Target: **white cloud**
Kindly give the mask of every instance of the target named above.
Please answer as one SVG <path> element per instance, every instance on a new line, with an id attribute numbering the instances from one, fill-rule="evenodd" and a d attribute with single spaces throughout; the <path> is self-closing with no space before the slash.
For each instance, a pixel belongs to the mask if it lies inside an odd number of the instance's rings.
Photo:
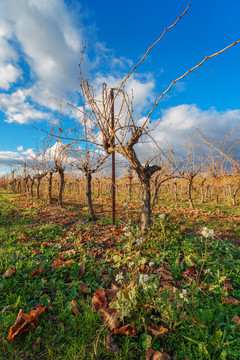
<path id="1" fill-rule="evenodd" d="M 29 73 L 31 85 L 22 89 L 15 88 L 12 94 L 2 94 L 0 98 L 0 110 L 4 112 L 9 123 L 16 122 L 24 124 L 38 120 L 50 118 L 44 110 L 40 111 L 39 107 L 45 107 L 52 111 L 59 111 L 59 102 L 50 97 L 62 99 L 75 105 L 79 104 L 79 70 L 78 66 L 85 39 L 89 40 L 89 48 L 93 53 L 91 62 L 87 56 L 88 46 L 83 59 L 83 78 L 91 78 L 90 72 L 95 72 L 94 80 L 90 80 L 97 89 L 97 93 L 105 81 L 108 86 L 118 86 L 121 82 L 124 72 L 128 72 L 133 65 L 132 61 L 125 57 L 116 57 L 113 50 L 108 48 L 103 42 L 95 41 L 94 43 L 81 23 L 82 10 L 78 6 L 78 12 L 72 13 L 63 0 L 9 0 L 0 2 L 0 44 L 1 48 L 0 59 L 0 87 L 8 91 L 11 85 L 16 83 L 21 75 L 21 80 L 28 80 Z M 134 97 L 134 107 L 139 115 L 154 99 L 153 90 L 155 86 L 154 78 L 132 75 L 127 81 L 125 89 L 129 94 L 133 89 Z M 62 106 L 62 114 L 72 117 L 76 112 L 66 106 Z M 19 97 L 19 93 L 24 94 L 21 101 L 16 100 L 16 93 Z M 23 62 L 28 63 L 29 69 L 24 66 L 20 68 Z M 100 68 L 101 73 L 95 73 Z"/>
<path id="2" fill-rule="evenodd" d="M 188 144 L 188 138 L 191 139 L 197 128 L 210 140 L 216 140 L 223 139 L 229 132 L 240 124 L 240 110 L 230 110 L 219 112 L 214 109 L 206 110 L 202 110 L 195 105 L 184 104 L 164 110 L 163 111 L 162 119 L 155 120 L 150 123 L 148 128 L 152 129 L 151 134 L 161 148 L 166 148 L 166 141 L 170 147 L 177 148 L 182 146 Z"/>
<path id="3" fill-rule="evenodd" d="M 5 22 L 0 21 L 0 50 L 1 48 L 0 55 L 0 89 L 8 90 L 12 84 L 16 82 L 20 76 L 22 72 L 17 64 L 18 56 L 17 52 L 14 49 L 12 45 L 8 41 L 12 35 L 12 32 L 9 26 Z"/>
<path id="4" fill-rule="evenodd" d="M 131 75 L 127 81 L 125 85 L 125 92 L 131 96 L 133 91 L 133 103 L 135 111 L 140 113 L 153 102 L 154 98 L 154 93 L 155 83 L 153 79 L 149 77 L 145 79 L 144 78 L 136 77 L 135 75 Z M 112 75 L 106 76 L 99 74 L 94 81 L 94 85 L 96 89 L 96 98 L 101 100 L 102 83 L 106 83 L 108 88 L 117 88 L 121 83 L 124 77 L 116 77 Z M 116 98 L 116 114 L 119 107 L 118 100 Z"/>
<path id="5" fill-rule="evenodd" d="M 75 104 L 79 103 L 79 70 L 78 66 L 85 39 L 91 37 L 87 32 L 87 28 L 77 24 L 81 23 L 82 10 L 78 7 L 78 12 L 72 13 L 63 0 L 9 0 L 0 2 L 0 43 L 1 47 L 0 62 L 0 70 L 2 74 L 2 88 L 9 89 L 11 84 L 17 81 L 21 73 L 17 63 L 23 59 L 29 66 L 32 83 L 28 90 L 28 95 L 34 103 L 48 108 L 53 111 L 59 111 L 59 103 L 49 97 L 62 99 Z M 95 83 L 101 80 L 107 80 L 108 85 L 121 81 L 122 74 L 133 66 L 133 62 L 125 57 L 116 57 L 113 50 L 108 48 L 104 43 L 97 41 L 93 43 L 91 39 L 87 39 L 90 43 L 89 49 L 93 48 L 94 55 L 91 62 L 85 51 L 83 62 L 83 78 L 89 78 L 91 71 L 108 68 L 108 73 L 115 74 L 114 76 L 99 76 Z M 153 94 L 154 83 L 152 79 L 143 80 L 133 77 L 128 80 L 126 91 L 134 90 L 135 95 L 135 105 L 138 111 L 142 110 L 148 103 Z M 19 110 L 14 116 L 7 114 L 9 123 L 15 121 L 20 123 L 29 122 L 39 117 L 39 113 L 32 113 L 25 122 L 26 115 L 22 116 Z M 72 116 L 71 111 L 65 106 L 62 112 Z M 22 79 L 27 75 L 23 67 Z"/>
<path id="6" fill-rule="evenodd" d="M 4 93 L 0 94 L 0 110 L 5 113 L 6 117 L 6 122 L 11 123 L 16 122 L 22 124 L 27 124 L 33 121 L 46 120 L 50 119 L 49 113 L 38 110 L 28 101 L 28 91 L 19 89 L 11 94 Z"/>
<path id="7" fill-rule="evenodd" d="M 8 61 L 17 60 L 18 58 L 18 56 L 16 52 L 13 47 L 12 47 L 8 41 L 4 36 L 5 34 L 5 30 L 2 28 L 0 23 L 0 46 L 1 50 L 0 55 L 0 62 L 2 63 Z"/>
<path id="8" fill-rule="evenodd" d="M 24 159 L 25 159 L 22 153 L 9 151 L 0 151 L 0 165 L 3 166 L 10 166 L 19 164 L 23 163 Z"/>
<path id="9" fill-rule="evenodd" d="M 33 159 L 36 159 L 37 155 L 34 151 L 30 148 L 25 151 L 23 151 L 23 147 L 18 145 L 17 150 L 19 151 L 0 151 L 0 166 L 7 167 L 13 167 L 13 166 L 20 169 L 23 165 L 25 163 L 32 162 Z"/>
<path id="10" fill-rule="evenodd" d="M 11 64 L 10 63 L 6 65 L 0 65 L 0 88 L 7 90 L 10 88 L 11 84 L 16 82 L 16 80 L 20 77 L 21 73 L 21 70 L 15 67 Z"/>
<path id="11" fill-rule="evenodd" d="M 56 101 L 49 99 L 50 96 L 66 100 L 67 95 L 71 94 L 76 100 L 76 91 L 79 90 L 79 72 L 78 65 L 80 58 L 83 45 L 83 31 L 76 26 L 75 18 L 77 14 L 70 13 L 63 0 L 9 0 L 0 2 L 0 87 L 6 90 L 10 88 L 11 84 L 16 82 L 21 74 L 18 62 L 22 59 L 29 64 L 32 84 L 29 88 L 28 94 L 31 98 L 32 102 L 49 108 L 52 110 L 59 110 L 59 105 Z M 26 113 L 10 116 L 9 121 L 28 122 L 39 117 L 39 112 L 35 112 L 33 105 L 27 121 L 24 120 Z M 23 77 L 27 75 L 23 72 Z M 23 71 L 27 69 L 24 66 Z"/>
<path id="12" fill-rule="evenodd" d="M 24 53 L 25 58 L 31 67 L 32 76 L 38 79 L 40 88 L 47 88 L 51 96 L 53 91 L 56 95 L 67 88 L 69 90 L 76 90 L 78 83 L 78 65 L 80 54 L 80 50 L 83 46 L 82 35 L 80 31 L 72 25 L 72 19 L 63 1 L 49 0 L 50 1 L 22 0 L 7 0 L 1 5 L 3 18 L 7 21 L 12 23 L 14 29 L 16 41 L 20 46 Z"/>
<path id="13" fill-rule="evenodd" d="M 110 72 L 112 73 L 114 72 L 119 74 L 122 70 L 126 70 L 128 71 L 132 68 L 134 64 L 132 60 L 125 57 L 124 56 L 116 57 L 113 50 L 108 48 L 107 47 L 103 42 L 96 42 L 95 45 L 95 55 L 93 60 L 91 66 L 96 69 L 99 70 L 99 68 L 106 69 L 105 74 L 105 75 Z"/>

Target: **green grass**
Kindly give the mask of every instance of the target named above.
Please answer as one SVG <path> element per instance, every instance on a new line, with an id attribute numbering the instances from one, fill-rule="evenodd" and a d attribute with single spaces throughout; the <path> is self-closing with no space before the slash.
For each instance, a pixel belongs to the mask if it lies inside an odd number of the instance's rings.
<path id="1" fill-rule="evenodd" d="M 150 230 L 143 236 L 136 224 L 129 224 L 128 229 L 114 234 L 114 229 L 110 227 L 108 219 L 92 224 L 86 222 L 86 216 L 75 226 L 63 224 L 69 216 L 61 210 L 61 221 L 54 221 L 42 216 L 43 210 L 48 208 L 43 201 L 35 202 L 1 192 L 0 197 L 0 294 L 0 359 L 99 359 L 144 359 L 148 346 L 157 351 L 162 349 L 176 360 L 189 359 L 193 360 L 216 359 L 238 360 L 240 355 L 240 332 L 236 323 L 231 321 L 234 315 L 240 316 L 240 305 L 225 304 L 225 299 L 232 297 L 240 302 L 240 250 L 229 242 L 216 236 L 212 239 L 191 233 L 182 232 L 179 226 L 167 217 L 162 221 L 157 215 Z M 115 308 L 121 313 L 120 326 L 132 323 L 138 333 L 134 336 L 119 334 L 113 335 L 114 341 L 119 347 L 120 355 L 112 354 L 106 347 L 106 339 L 110 331 L 103 321 L 100 313 L 93 312 L 91 303 L 94 292 L 99 289 L 108 289 L 112 283 L 121 288 L 116 299 L 107 298 L 108 306 Z M 32 331 L 16 337 L 14 344 L 7 340 L 9 329 L 14 323 L 20 309 L 27 314 L 37 303 L 48 308 L 39 315 L 39 323 Z M 61 256 L 65 260 L 72 259 L 72 263 L 58 269 L 52 267 L 53 261 Z M 156 325 L 161 325 L 169 331 L 163 336 L 154 335 L 148 328 Z M 188 281 L 183 275 L 189 268 L 193 269 L 193 281 Z M 72 311 L 71 300 L 76 300 L 79 312 L 76 316 Z M 227 277 L 234 288 L 228 292 L 224 286 Z M 9 277 L 3 275 L 8 268 L 15 269 L 16 273 Z M 31 276 L 32 272 L 40 267 L 45 270 L 39 275 Z M 169 272 L 169 279 L 159 271 L 163 268 Z M 122 273 L 122 285 L 116 281 L 116 276 Z M 85 293 L 81 289 L 81 284 L 89 284 Z M 75 250 L 69 255 L 58 255 L 68 250 Z M 71 208 L 72 216 L 77 218 L 77 211 Z M 82 273 L 81 263 L 85 264 L 85 272 Z M 141 275 L 146 275 L 145 280 L 141 283 Z M 215 229 L 221 224 L 216 220 Z M 39 345 L 33 347 L 39 337 Z M 199 225 L 209 226 L 207 222 Z"/>

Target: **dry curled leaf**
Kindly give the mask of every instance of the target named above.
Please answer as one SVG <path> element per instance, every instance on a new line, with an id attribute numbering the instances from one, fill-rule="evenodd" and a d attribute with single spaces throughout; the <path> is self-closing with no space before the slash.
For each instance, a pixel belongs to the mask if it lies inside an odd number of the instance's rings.
<path id="1" fill-rule="evenodd" d="M 236 315 L 231 319 L 231 322 L 234 322 L 239 325 L 238 328 L 239 332 L 240 330 L 240 317 Z"/>
<path id="2" fill-rule="evenodd" d="M 187 280 L 191 282 L 196 281 L 198 277 L 198 271 L 193 267 L 189 267 L 191 268 L 187 268 L 185 272 L 182 273 L 182 276 Z"/>
<path id="3" fill-rule="evenodd" d="M 38 317 L 44 310 L 45 312 L 45 308 L 40 305 L 36 309 L 30 310 L 32 311 L 28 314 L 23 313 L 22 309 L 20 309 L 16 320 L 14 324 L 10 329 L 8 336 L 8 340 L 12 342 L 14 342 L 16 336 L 31 331 L 34 327 L 35 324 L 36 326 L 39 322 Z"/>
<path id="4" fill-rule="evenodd" d="M 160 291 L 162 295 L 166 292 L 164 291 L 167 290 L 169 295 L 168 298 L 170 300 L 171 300 L 175 297 L 174 290 L 175 292 L 174 287 L 172 284 L 165 282 L 161 282 L 161 281 L 159 282 L 161 286 Z"/>
<path id="5" fill-rule="evenodd" d="M 56 269 L 61 267 L 65 265 L 65 261 L 61 259 L 57 258 L 58 259 L 55 259 L 51 265 L 51 268 L 53 269 L 57 268 Z"/>
<path id="6" fill-rule="evenodd" d="M 240 302 L 236 299 L 232 297 L 227 297 L 229 298 L 224 298 L 223 301 L 224 304 L 229 304 L 236 305 L 240 304 Z"/>
<path id="7" fill-rule="evenodd" d="M 39 254 L 42 253 L 38 250 L 32 250 L 31 249 L 30 254 Z"/>
<path id="8" fill-rule="evenodd" d="M 36 275 L 37 276 L 41 274 L 43 271 L 44 273 L 44 269 L 43 269 L 39 267 L 39 269 L 37 270 L 31 271 L 33 272 L 29 275 L 31 276 L 35 276 Z"/>
<path id="9" fill-rule="evenodd" d="M 224 289 L 228 291 L 228 292 L 232 290 L 233 290 L 233 286 L 232 285 L 229 278 L 226 278 L 224 282 Z"/>
<path id="10" fill-rule="evenodd" d="M 119 355 L 120 354 L 120 350 L 118 346 L 114 343 L 113 337 L 110 334 L 108 337 L 107 335 L 106 344 L 106 348 L 113 354 L 115 354 Z"/>
<path id="11" fill-rule="evenodd" d="M 79 286 L 79 288 L 80 292 L 85 293 L 87 292 L 87 289 L 89 289 L 89 283 L 81 283 Z"/>
<path id="12" fill-rule="evenodd" d="M 157 336 L 161 336 L 165 335 L 168 331 L 168 329 L 163 327 L 162 325 L 155 325 L 153 326 L 148 326 L 148 330 L 154 335 Z"/>
<path id="13" fill-rule="evenodd" d="M 111 274 L 103 274 L 101 275 L 99 281 L 100 279 L 101 283 L 110 281 L 111 277 Z"/>
<path id="14" fill-rule="evenodd" d="M 36 341 L 33 345 L 32 347 L 35 351 L 37 349 L 40 343 L 41 338 L 39 336 Z"/>
<path id="15" fill-rule="evenodd" d="M 78 264 L 81 268 L 79 275 L 79 277 L 82 277 L 84 275 L 86 267 L 85 263 L 82 262 Z"/>
<path id="16" fill-rule="evenodd" d="M 104 290 L 98 289 L 94 294 L 93 298 L 92 299 L 92 311 L 94 312 L 98 312 L 100 310 L 105 309 L 107 305 L 107 301 L 106 297 L 105 292 Z"/>
<path id="17" fill-rule="evenodd" d="M 186 320 L 190 320 L 189 321 L 194 323 L 197 327 L 201 327 L 203 328 L 207 327 L 203 324 L 201 322 L 199 319 L 193 316 L 189 317 L 187 317 Z"/>
<path id="18" fill-rule="evenodd" d="M 106 295 L 109 297 L 114 298 L 116 298 L 117 293 L 119 292 L 119 288 L 114 284 L 112 282 L 111 287 L 111 289 L 107 289 L 106 291 Z"/>
<path id="19" fill-rule="evenodd" d="M 6 272 L 4 274 L 5 277 L 9 277 L 16 273 L 16 270 L 14 269 L 8 268 L 10 269 L 6 270 Z"/>
<path id="20" fill-rule="evenodd" d="M 187 227 L 185 226 L 181 226 L 180 229 L 181 232 L 185 232 L 187 229 Z"/>
<path id="21" fill-rule="evenodd" d="M 128 324 L 120 328 L 114 330 L 113 333 L 115 334 L 119 334 L 119 333 L 128 335 L 133 336 L 137 334 L 137 331 L 134 325 L 132 324 Z"/>
<path id="22" fill-rule="evenodd" d="M 153 355 L 154 355 L 155 352 L 152 348 L 148 348 L 148 349 L 146 353 L 146 360 L 151 360 Z"/>
<path id="23" fill-rule="evenodd" d="M 119 323 L 118 319 L 123 315 L 116 310 L 116 309 L 109 308 L 105 310 L 103 309 L 101 310 L 102 314 L 102 318 L 104 322 L 105 325 L 108 326 L 111 331 L 119 327 Z"/>
<path id="24" fill-rule="evenodd" d="M 150 347 L 147 351 L 146 356 L 146 360 L 171 360 L 171 357 L 166 353 L 162 350 L 160 351 L 156 351 L 151 348 Z"/>
<path id="25" fill-rule="evenodd" d="M 75 249 L 69 249 L 71 250 L 67 250 L 59 253 L 60 258 L 62 256 L 71 256 L 75 255 L 76 251 Z"/>
<path id="26" fill-rule="evenodd" d="M 155 272 L 160 276 L 162 280 L 169 281 L 173 280 L 172 273 L 169 271 L 163 266 L 159 267 L 158 270 L 157 268 Z"/>
<path id="27" fill-rule="evenodd" d="M 74 300 L 72 300 L 70 304 L 72 305 L 72 311 L 75 315 L 79 314 L 79 312 L 76 301 Z"/>
<path id="28" fill-rule="evenodd" d="M 64 266 L 67 265 L 72 265 L 74 261 L 75 260 L 71 259 L 66 261 L 65 260 Z"/>
<path id="29" fill-rule="evenodd" d="M 166 353 L 161 351 L 160 353 L 160 351 L 156 351 L 153 356 L 152 359 L 153 360 L 171 360 L 171 357 Z"/>
<path id="30" fill-rule="evenodd" d="M 53 269 L 57 269 L 63 267 L 67 265 L 70 265 L 75 261 L 71 259 L 66 261 L 65 261 L 59 258 L 56 258 L 51 265 L 52 270 Z"/>

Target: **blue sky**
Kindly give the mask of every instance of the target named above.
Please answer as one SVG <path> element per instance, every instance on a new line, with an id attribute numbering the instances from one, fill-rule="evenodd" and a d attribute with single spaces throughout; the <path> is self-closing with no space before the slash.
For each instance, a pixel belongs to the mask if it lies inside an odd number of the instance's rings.
<path id="1" fill-rule="evenodd" d="M 49 98 L 53 96 L 80 106 L 79 78 L 78 65 L 85 39 L 87 44 L 83 66 L 83 75 L 98 89 L 103 81 L 111 86 L 117 84 L 141 58 L 147 49 L 161 34 L 166 26 L 171 25 L 187 6 L 188 2 L 184 0 L 152 1 L 131 1 L 123 0 L 119 2 L 90 0 L 86 1 L 68 0 L 0 0 L 0 171 L 9 171 L 11 160 L 22 158 L 22 153 L 34 149 L 37 139 L 42 136 L 41 132 L 30 128 L 34 126 L 49 130 L 52 122 L 59 117 L 59 103 Z M 168 31 L 161 42 L 154 47 L 145 60 L 129 80 L 127 91 L 133 89 L 135 96 L 134 106 L 140 118 L 146 115 L 154 101 L 156 94 L 161 94 L 171 82 L 201 61 L 204 57 L 220 50 L 234 41 L 240 40 L 240 24 L 239 20 L 240 4 L 238 0 L 227 1 L 219 0 L 194 0 L 187 13 L 174 28 Z M 239 86 L 240 82 L 239 62 L 240 58 L 240 45 L 237 45 L 215 58 L 207 62 L 203 66 L 181 81 L 165 96 L 151 117 L 152 122 L 162 119 L 153 136 L 161 143 L 165 137 L 170 144 L 174 144 L 181 136 L 192 134 L 194 127 L 200 127 L 202 132 L 212 138 L 224 136 L 240 122 Z M 62 108 L 65 129 L 75 121 L 73 112 L 67 107 Z"/>

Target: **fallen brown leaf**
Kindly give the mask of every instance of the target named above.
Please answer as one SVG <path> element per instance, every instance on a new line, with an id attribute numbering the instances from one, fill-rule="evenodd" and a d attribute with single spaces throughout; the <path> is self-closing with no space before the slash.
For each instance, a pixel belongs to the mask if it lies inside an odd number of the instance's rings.
<path id="1" fill-rule="evenodd" d="M 154 355 L 155 352 L 152 348 L 148 348 L 148 349 L 146 353 L 146 360 L 151 360 L 153 355 Z"/>
<path id="2" fill-rule="evenodd" d="M 233 286 L 232 285 L 229 278 L 226 278 L 224 282 L 224 289 L 228 291 L 228 292 L 232 290 L 233 290 Z"/>
<path id="3" fill-rule="evenodd" d="M 198 276 L 198 271 L 193 267 L 189 267 L 191 268 L 187 268 L 185 272 L 182 273 L 182 276 L 187 280 L 191 282 L 194 282 L 192 281 L 197 280 Z"/>
<path id="4" fill-rule="evenodd" d="M 45 307 L 40 306 L 33 310 L 28 314 L 24 314 L 22 310 L 23 309 L 20 309 L 16 320 L 14 324 L 10 329 L 8 336 L 8 340 L 12 342 L 14 342 L 16 336 L 31 331 L 34 327 L 35 324 L 36 326 L 39 322 L 38 317 L 44 310 L 45 312 Z"/>
<path id="5" fill-rule="evenodd" d="M 196 327 L 200 327 L 205 328 L 206 326 L 202 324 L 200 320 L 197 318 L 193 316 L 191 317 L 187 317 L 186 320 L 190 320 L 188 321 L 192 322 L 198 326 Z"/>
<path id="6" fill-rule="evenodd" d="M 157 336 L 161 336 L 165 335 L 168 331 L 168 329 L 163 327 L 162 325 L 155 325 L 153 326 L 148 326 L 148 330 L 154 335 Z"/>
<path id="7" fill-rule="evenodd" d="M 114 284 L 112 282 L 111 287 L 111 289 L 107 289 L 106 291 L 106 295 L 109 297 L 114 298 L 116 298 L 117 293 L 119 292 L 119 288 Z"/>
<path id="8" fill-rule="evenodd" d="M 239 325 L 238 328 L 239 332 L 240 330 L 240 317 L 236 315 L 231 319 L 231 321 L 236 323 Z"/>
<path id="9" fill-rule="evenodd" d="M 75 255 L 76 251 L 75 249 L 69 249 L 71 250 L 67 250 L 59 253 L 60 258 L 62 256 L 71 256 Z"/>
<path id="10" fill-rule="evenodd" d="M 5 271 L 4 276 L 9 277 L 16 273 L 16 270 L 14 269 L 8 268 L 10 269 L 6 270 L 6 273 Z"/>
<path id="11" fill-rule="evenodd" d="M 79 312 L 76 301 L 74 300 L 72 300 L 71 303 L 72 307 L 72 311 L 75 315 L 79 314 Z"/>
<path id="12" fill-rule="evenodd" d="M 54 269 L 58 269 L 67 265 L 73 265 L 71 264 L 75 261 L 71 259 L 66 261 L 65 261 L 59 258 L 56 258 L 51 265 L 51 268 Z"/>
<path id="13" fill-rule="evenodd" d="M 32 250 L 31 249 L 30 254 L 39 254 L 42 253 L 38 250 Z"/>
<path id="14" fill-rule="evenodd" d="M 150 347 L 147 351 L 146 356 L 146 360 L 171 360 L 171 357 L 166 353 L 162 350 L 160 351 L 156 351 L 151 348 Z"/>
<path id="15" fill-rule="evenodd" d="M 81 270 L 79 274 L 79 277 L 82 277 L 84 275 L 86 267 L 85 263 L 82 262 L 78 264 L 81 268 Z"/>
<path id="16" fill-rule="evenodd" d="M 171 360 L 171 358 L 168 354 L 164 352 L 156 351 L 153 356 L 152 359 L 153 360 Z"/>
<path id="17" fill-rule="evenodd" d="M 31 276 L 35 276 L 36 275 L 37 276 L 41 274 L 43 271 L 44 273 L 44 269 L 40 268 L 38 270 L 34 270 L 30 275 Z"/>
<path id="18" fill-rule="evenodd" d="M 37 349 L 40 343 L 41 338 L 39 336 L 36 341 L 33 345 L 32 347 L 35 351 Z"/>
<path id="19" fill-rule="evenodd" d="M 94 295 L 92 299 L 92 311 L 94 312 L 98 312 L 98 311 L 106 308 L 107 304 L 107 302 L 105 292 L 104 290 L 98 289 L 94 294 Z"/>
<path id="20" fill-rule="evenodd" d="M 65 265 L 65 261 L 58 258 L 56 259 L 55 259 L 51 265 L 51 267 L 52 269 L 59 268 Z"/>
<path id="21" fill-rule="evenodd" d="M 115 334 L 119 334 L 119 333 L 128 335 L 133 336 L 137 334 L 137 331 L 134 325 L 133 324 L 130 324 L 126 325 L 120 328 L 114 330 L 113 333 Z"/>
<path id="22" fill-rule="evenodd" d="M 65 262 L 63 266 L 68 265 L 72 265 L 74 261 L 75 260 L 71 259 L 66 261 Z"/>
<path id="23" fill-rule="evenodd" d="M 86 290 L 88 289 L 89 285 L 89 283 L 81 283 L 79 286 L 79 290 L 84 293 L 88 292 Z"/>
<path id="24" fill-rule="evenodd" d="M 101 282 L 108 281 L 111 279 L 111 274 L 103 274 L 99 277 L 101 278 L 99 279 Z"/>
<path id="25" fill-rule="evenodd" d="M 105 310 L 103 309 L 101 310 L 102 314 L 102 317 L 105 325 L 108 326 L 111 331 L 119 327 L 119 323 L 118 319 L 122 316 L 116 309 L 109 308 Z"/>
<path id="26" fill-rule="evenodd" d="M 120 354 L 120 350 L 118 346 L 114 343 L 113 337 L 110 335 L 108 335 L 106 341 L 106 348 L 113 354 L 118 354 L 116 355 Z"/>
<path id="27" fill-rule="evenodd" d="M 160 267 L 155 271 L 162 279 L 166 281 L 170 281 L 173 280 L 172 273 L 165 268 L 165 267 L 162 266 Z"/>
<path id="28" fill-rule="evenodd" d="M 236 299 L 232 297 L 227 297 L 229 298 L 224 298 L 223 301 L 224 304 L 227 304 L 238 305 L 240 302 Z"/>

